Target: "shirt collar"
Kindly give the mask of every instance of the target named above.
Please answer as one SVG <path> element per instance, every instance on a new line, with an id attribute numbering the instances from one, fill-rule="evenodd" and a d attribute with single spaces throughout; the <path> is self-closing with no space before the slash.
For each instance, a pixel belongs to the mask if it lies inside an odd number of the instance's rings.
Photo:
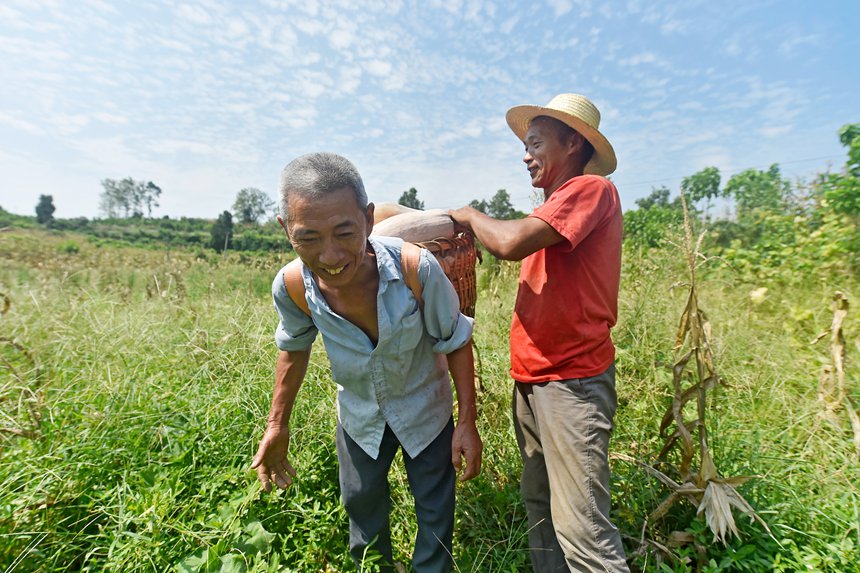
<path id="1" fill-rule="evenodd" d="M 397 273 L 395 263 L 388 249 L 379 241 L 372 236 L 367 236 L 376 256 L 380 281 L 389 282 L 402 279 Z"/>

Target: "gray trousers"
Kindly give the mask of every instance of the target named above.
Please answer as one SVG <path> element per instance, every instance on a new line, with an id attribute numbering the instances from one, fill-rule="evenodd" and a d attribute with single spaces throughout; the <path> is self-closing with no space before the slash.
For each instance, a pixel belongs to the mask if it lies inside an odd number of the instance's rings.
<path id="1" fill-rule="evenodd" d="M 521 482 L 521 490 L 528 514 L 530 555 L 535 573 L 563 571 L 602 572 L 628 572 L 619 532 L 609 518 L 610 507 L 608 449 L 617 403 L 614 365 L 602 374 L 593 377 L 533 384 L 516 382 L 513 399 L 514 426 L 524 466 Z"/>
<path id="2" fill-rule="evenodd" d="M 341 495 L 350 523 L 350 554 L 362 572 L 368 555 L 381 554 L 381 571 L 393 572 L 389 517 L 391 504 L 388 472 L 400 444 L 392 430 L 386 425 L 377 459 L 370 458 L 337 423 L 337 444 Z M 413 554 L 413 568 L 416 573 L 449 573 L 452 567 L 452 544 L 455 502 L 455 471 L 451 461 L 451 444 L 453 429 L 453 418 L 430 445 L 414 458 L 403 452 L 403 458 L 411 491 L 414 498 L 418 529 Z"/>

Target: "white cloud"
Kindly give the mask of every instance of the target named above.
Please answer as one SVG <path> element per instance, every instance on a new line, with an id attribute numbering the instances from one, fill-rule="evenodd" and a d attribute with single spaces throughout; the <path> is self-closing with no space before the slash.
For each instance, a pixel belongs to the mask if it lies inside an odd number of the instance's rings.
<path id="1" fill-rule="evenodd" d="M 171 50 L 181 52 L 185 54 L 191 54 L 195 52 L 192 46 L 184 42 L 171 38 L 159 37 L 155 39 L 159 44 Z"/>
<path id="2" fill-rule="evenodd" d="M 286 109 L 279 114 L 279 118 L 284 126 L 294 129 L 301 129 L 309 127 L 313 125 L 317 112 L 316 108 L 309 106 L 297 106 Z"/>
<path id="3" fill-rule="evenodd" d="M 689 22 L 677 19 L 667 19 L 660 27 L 661 32 L 666 35 L 685 33 L 688 28 Z"/>
<path id="4" fill-rule="evenodd" d="M 572 8 L 572 2 L 569 0 L 546 0 L 552 9 L 556 17 L 561 16 L 569 12 Z"/>
<path id="5" fill-rule="evenodd" d="M 789 125 L 780 125 L 776 126 L 765 126 L 758 130 L 764 137 L 770 138 L 774 138 L 786 135 L 793 131 L 793 126 Z"/>
<path id="6" fill-rule="evenodd" d="M 619 65 L 626 66 L 638 66 L 644 64 L 652 64 L 657 62 L 658 60 L 657 56 L 651 52 L 644 52 L 630 57 L 619 60 Z"/>
<path id="7" fill-rule="evenodd" d="M 196 141 L 186 140 L 162 139 L 155 145 L 150 147 L 155 151 L 156 150 L 160 153 L 173 153 L 188 152 L 193 154 L 217 156 L 220 152 L 219 148 L 210 144 Z"/>
<path id="8" fill-rule="evenodd" d="M 234 40 L 238 38 L 247 37 L 249 33 L 248 25 L 241 19 L 234 18 L 227 21 L 226 32 L 226 36 L 229 38 Z"/>
<path id="9" fill-rule="evenodd" d="M 385 77 L 391 74 L 392 66 L 390 62 L 378 60 L 372 60 L 365 63 L 363 68 L 370 74 L 379 77 Z"/>
<path id="10" fill-rule="evenodd" d="M 182 4 L 177 7 L 176 10 L 179 16 L 194 24 L 208 25 L 212 23 L 212 19 L 210 15 L 203 7 L 189 4 Z"/>
<path id="11" fill-rule="evenodd" d="M 815 34 L 803 35 L 796 35 L 790 32 L 790 36 L 779 45 L 779 52 L 787 56 L 793 55 L 802 48 L 811 47 L 818 45 L 821 39 L 819 35 Z"/>
<path id="12" fill-rule="evenodd" d="M 328 36 L 329 41 L 334 48 L 338 50 L 347 50 L 353 43 L 354 39 L 354 35 L 353 31 L 343 26 L 342 26 L 331 32 Z"/>
<path id="13" fill-rule="evenodd" d="M 509 18 L 503 22 L 500 26 L 500 31 L 504 34 L 510 34 L 512 30 L 516 27 L 520 19 L 519 15 L 514 15 Z"/>
<path id="14" fill-rule="evenodd" d="M 30 121 L 25 120 L 8 113 L 0 111 L 0 124 L 5 125 L 14 129 L 20 131 L 33 135 L 40 135 L 44 134 L 44 130 Z"/>
<path id="15" fill-rule="evenodd" d="M 344 94 L 354 94 L 361 84 L 362 70 L 358 67 L 342 67 L 340 70 L 339 80 L 337 84 L 341 93 Z"/>
<path id="16" fill-rule="evenodd" d="M 298 18 L 295 22 L 295 28 L 307 35 L 312 36 L 321 34 L 326 28 L 322 21 L 309 18 Z"/>
<path id="17" fill-rule="evenodd" d="M 127 117 L 119 115 L 103 112 L 95 112 L 92 117 L 96 120 L 102 123 L 113 125 L 125 125 L 129 123 Z"/>
<path id="18" fill-rule="evenodd" d="M 90 118 L 83 114 L 57 114 L 50 119 L 50 123 L 59 134 L 65 136 L 79 133 L 82 129 L 90 123 Z"/>
<path id="19" fill-rule="evenodd" d="M 733 35 L 726 39 L 724 45 L 724 49 L 726 53 L 732 56 L 739 56 L 743 51 L 740 41 L 740 37 L 737 35 Z"/>

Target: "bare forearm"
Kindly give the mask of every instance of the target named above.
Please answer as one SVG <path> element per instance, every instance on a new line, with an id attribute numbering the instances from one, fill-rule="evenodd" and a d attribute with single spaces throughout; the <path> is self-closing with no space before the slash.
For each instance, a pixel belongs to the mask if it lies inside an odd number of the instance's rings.
<path id="1" fill-rule="evenodd" d="M 288 426 L 292 410 L 299 390 L 307 370 L 310 354 L 310 350 L 304 351 L 281 351 L 278 357 L 275 372 L 275 380 L 272 403 L 268 419 L 268 426 L 283 427 Z"/>
<path id="2" fill-rule="evenodd" d="M 477 416 L 474 377 L 474 361 L 471 341 L 459 349 L 452 352 L 447 355 L 448 364 L 457 394 L 458 410 L 458 425 L 463 423 L 474 424 Z"/>
<path id="3" fill-rule="evenodd" d="M 505 260 L 520 260 L 537 251 L 559 242 L 564 239 L 554 228 L 544 221 L 535 217 L 511 220 L 500 220 L 494 219 L 469 206 L 448 212 L 450 216 L 458 223 L 470 229 L 477 238 L 491 254 L 497 258 Z"/>

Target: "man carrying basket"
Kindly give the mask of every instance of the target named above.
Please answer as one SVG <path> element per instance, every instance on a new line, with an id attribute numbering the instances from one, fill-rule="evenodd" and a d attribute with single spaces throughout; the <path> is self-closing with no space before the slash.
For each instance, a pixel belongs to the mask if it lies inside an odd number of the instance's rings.
<path id="1" fill-rule="evenodd" d="M 455 475 L 465 457 L 461 480 L 471 479 L 480 472 L 482 444 L 477 431 L 472 347 L 473 320 L 460 313 L 457 295 L 434 257 L 422 249 L 417 267 L 422 292 L 420 303 L 404 279 L 401 251 L 405 242 L 396 238 L 370 236 L 375 206 L 368 201 L 360 175 L 348 160 L 332 153 L 316 153 L 299 157 L 286 166 L 281 176 L 279 220 L 299 258 L 304 299 L 295 303 L 288 290 L 290 264 L 278 273 L 271 291 L 280 320 L 274 337 L 280 352 L 276 368 L 273 398 L 266 430 L 252 464 L 266 492 L 274 485 L 285 490 L 297 473 L 287 458 L 290 436 L 289 421 L 295 399 L 307 369 L 313 340 L 321 332 L 337 388 L 337 447 L 341 495 L 350 523 L 350 552 L 359 568 L 369 551 L 381 554 L 384 571 L 393 571 L 389 523 L 390 502 L 387 475 L 396 451 L 402 448 L 409 483 L 415 502 L 418 529 L 412 564 L 416 572 L 450 572 L 452 565 L 451 550 L 454 519 Z M 453 401 L 449 371 L 459 398 L 456 428 L 452 418 Z"/>
<path id="2" fill-rule="evenodd" d="M 545 201 L 526 219 L 497 221 L 467 206 L 449 214 L 472 232 L 490 253 L 503 260 L 523 260 L 510 335 L 511 374 L 515 382 L 513 402 L 515 430 L 524 466 L 520 485 L 529 518 L 529 544 L 535 573 L 554 571 L 628 572 L 619 532 L 610 520 L 608 447 L 616 406 L 614 355 L 610 329 L 616 323 L 621 251 L 622 215 L 617 189 L 605 176 L 615 170 L 616 159 L 612 146 L 598 130 L 600 113 L 588 99 L 578 94 L 560 94 L 546 106 L 516 106 L 507 112 L 507 123 L 525 146 L 524 160 L 534 187 L 543 189 Z"/>

